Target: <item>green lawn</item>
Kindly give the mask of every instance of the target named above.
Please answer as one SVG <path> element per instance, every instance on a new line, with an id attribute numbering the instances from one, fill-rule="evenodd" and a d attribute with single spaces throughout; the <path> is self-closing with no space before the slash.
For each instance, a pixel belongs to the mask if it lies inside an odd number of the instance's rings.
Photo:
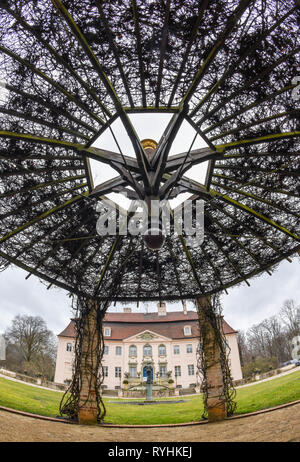
<path id="1" fill-rule="evenodd" d="M 183 399 L 185 403 L 137 406 L 118 403 L 125 400 L 109 398 L 104 399 L 107 411 L 105 423 L 132 424 L 144 424 L 177 423 L 200 420 L 203 409 L 202 396 L 186 396 L 171 398 L 176 400 Z M 285 376 L 266 382 L 243 388 L 237 390 L 237 414 L 242 414 L 290 402 L 300 398 L 300 370 Z M 58 416 L 58 408 L 62 393 L 37 388 L 0 378 L 0 405 L 7 407 L 29 412 L 54 417 Z"/>

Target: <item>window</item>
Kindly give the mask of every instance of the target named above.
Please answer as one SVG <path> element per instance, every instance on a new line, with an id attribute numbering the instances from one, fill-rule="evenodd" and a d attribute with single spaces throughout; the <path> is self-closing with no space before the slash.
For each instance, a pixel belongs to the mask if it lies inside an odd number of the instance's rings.
<path id="1" fill-rule="evenodd" d="M 188 344 L 186 348 L 186 352 L 188 353 L 192 353 L 193 350 L 192 345 L 193 344 Z"/>
<path id="2" fill-rule="evenodd" d="M 135 345 L 131 345 L 129 348 L 129 356 L 136 357 L 137 355 L 137 347 Z"/>
<path id="3" fill-rule="evenodd" d="M 160 377 L 165 377 L 167 374 L 166 366 L 162 366 L 162 364 L 159 368 L 159 373 Z"/>
<path id="4" fill-rule="evenodd" d="M 67 343 L 66 347 L 66 351 L 71 352 L 72 350 L 72 344 L 71 343 Z"/>
<path id="5" fill-rule="evenodd" d="M 181 366 L 175 366 L 175 377 L 180 377 L 181 375 Z"/>
<path id="6" fill-rule="evenodd" d="M 194 365 L 188 365 L 188 374 L 189 376 L 194 375 Z"/>
<path id="7" fill-rule="evenodd" d="M 135 378 L 137 377 L 137 368 L 134 366 L 130 366 L 129 369 L 129 373 L 130 377 Z"/>
<path id="8" fill-rule="evenodd" d="M 173 350 L 174 354 L 180 354 L 180 350 L 179 345 L 174 345 Z"/>
<path id="9" fill-rule="evenodd" d="M 108 355 L 109 351 L 109 347 L 110 346 L 106 345 L 104 347 L 104 354 L 107 355 Z"/>
<path id="10" fill-rule="evenodd" d="M 185 326 L 184 329 L 184 335 L 191 335 L 191 327 L 189 326 Z"/>
<path id="11" fill-rule="evenodd" d="M 158 350 L 160 356 L 165 356 L 166 354 L 166 346 L 164 345 L 159 345 Z"/>
<path id="12" fill-rule="evenodd" d="M 144 352 L 144 356 L 152 356 L 152 347 L 149 345 L 145 345 L 143 350 Z"/>
<path id="13" fill-rule="evenodd" d="M 121 367 L 115 367 L 115 377 L 121 377 Z"/>
<path id="14" fill-rule="evenodd" d="M 111 328 L 105 328 L 104 331 L 104 336 L 111 336 Z"/>
<path id="15" fill-rule="evenodd" d="M 108 366 L 103 366 L 103 373 L 104 377 L 108 377 Z"/>
<path id="16" fill-rule="evenodd" d="M 116 346 L 116 355 L 121 355 L 122 353 L 122 347 L 120 346 Z"/>

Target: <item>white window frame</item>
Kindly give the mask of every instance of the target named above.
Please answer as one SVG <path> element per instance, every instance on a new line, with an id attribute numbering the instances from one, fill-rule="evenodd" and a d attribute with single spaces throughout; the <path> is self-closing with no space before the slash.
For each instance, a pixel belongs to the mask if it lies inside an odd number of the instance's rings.
<path id="1" fill-rule="evenodd" d="M 147 344 L 143 346 L 143 355 L 146 356 L 151 356 L 152 358 L 152 346 L 148 344 Z M 149 348 L 150 350 L 150 354 L 146 354 L 145 352 L 145 348 Z"/>
<path id="2" fill-rule="evenodd" d="M 173 345 L 173 354 L 176 355 L 180 354 L 180 346 L 178 345 Z M 177 350 L 178 348 L 178 352 Z"/>
<path id="3" fill-rule="evenodd" d="M 122 375 L 122 371 L 121 367 L 115 367 L 115 378 L 120 378 Z"/>
<path id="4" fill-rule="evenodd" d="M 160 365 L 159 368 L 159 376 L 160 378 L 168 376 L 167 375 L 167 369 L 166 365 Z M 162 367 L 165 371 L 165 372 L 163 375 L 161 372 Z"/>
<path id="5" fill-rule="evenodd" d="M 117 356 L 121 356 L 122 354 L 122 347 L 120 346 L 116 346 L 115 353 Z M 120 351 L 119 353 L 117 352 Z"/>
<path id="6" fill-rule="evenodd" d="M 136 378 L 137 376 L 137 367 L 135 366 L 130 366 L 129 369 L 129 377 L 132 378 Z M 135 370 L 135 373 L 133 374 L 132 375 L 130 371 L 133 369 Z"/>
<path id="7" fill-rule="evenodd" d="M 186 347 L 186 353 L 187 353 L 189 354 L 193 352 L 193 345 L 191 344 L 187 344 Z"/>
<path id="8" fill-rule="evenodd" d="M 158 346 L 158 352 L 159 356 L 166 356 L 166 345 L 162 344 Z M 164 353 L 162 353 L 160 352 L 160 348 L 163 348 L 164 349 Z"/>
<path id="9" fill-rule="evenodd" d="M 104 330 L 104 336 L 106 337 L 110 337 L 111 335 L 111 328 L 109 327 L 105 327 Z"/>
<path id="10" fill-rule="evenodd" d="M 175 377 L 181 377 L 181 367 L 179 364 L 178 366 L 174 366 L 174 373 Z"/>
<path id="11" fill-rule="evenodd" d="M 190 364 L 189 366 L 188 364 L 188 375 L 190 376 L 194 376 L 195 374 L 195 369 L 194 364 Z M 192 373 L 190 373 L 190 370 L 192 370 Z"/>
<path id="12" fill-rule="evenodd" d="M 187 325 L 188 326 L 184 326 L 184 335 L 186 336 L 191 335 L 191 326 Z M 188 330 L 188 332 L 185 331 Z"/>
<path id="13" fill-rule="evenodd" d="M 129 356 L 134 357 L 138 356 L 137 355 L 137 346 L 135 345 L 130 345 L 129 348 Z M 131 349 L 133 349 L 134 347 L 135 352 L 136 353 L 132 354 Z"/>

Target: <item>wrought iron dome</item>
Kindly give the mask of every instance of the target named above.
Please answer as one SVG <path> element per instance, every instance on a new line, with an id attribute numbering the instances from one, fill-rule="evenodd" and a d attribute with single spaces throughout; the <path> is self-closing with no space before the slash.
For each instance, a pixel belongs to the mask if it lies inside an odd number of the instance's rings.
<path id="1" fill-rule="evenodd" d="M 189 0 L 142 1 L 54 0 L 2 0 L 0 10 L 1 96 L 0 107 L 1 191 L 1 268 L 12 263 L 48 282 L 76 294 L 113 300 L 176 300 L 214 293 L 248 280 L 264 271 L 270 272 L 283 259 L 290 259 L 299 249 L 299 112 L 296 92 L 299 50 L 299 2 L 272 0 L 193 1 Z M 156 197 L 169 199 L 181 193 L 188 193 L 205 201 L 205 238 L 201 245 L 189 249 L 185 236 L 168 235 L 162 249 L 154 252 L 148 249 L 141 236 L 100 236 L 96 233 L 97 203 L 111 192 L 128 194 L 130 198 Z M 132 113 L 168 113 L 172 116 L 151 160 L 143 147 L 130 118 Z M 134 148 L 135 159 L 121 150 L 114 152 L 94 147 L 94 142 L 120 118 Z M 186 120 L 208 147 L 170 155 L 170 150 Z M 90 158 L 107 164 L 117 172 L 114 178 L 94 187 L 89 162 Z M 191 180 L 187 174 L 188 169 L 205 161 L 209 164 L 205 182 Z"/>

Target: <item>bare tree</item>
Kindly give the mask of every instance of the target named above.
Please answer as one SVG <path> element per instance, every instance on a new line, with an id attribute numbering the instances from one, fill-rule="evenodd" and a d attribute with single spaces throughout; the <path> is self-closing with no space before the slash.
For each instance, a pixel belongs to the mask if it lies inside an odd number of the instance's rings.
<path id="1" fill-rule="evenodd" d="M 284 331 L 282 326 L 275 315 L 271 317 L 266 319 L 260 324 L 264 330 L 264 334 L 266 350 L 268 353 L 268 357 L 276 357 L 278 366 L 285 360 L 290 356 L 290 352 L 289 343 L 286 338 L 286 334 Z"/>
<path id="2" fill-rule="evenodd" d="M 279 315 L 288 332 L 289 339 L 290 339 L 300 334 L 300 305 L 296 306 L 296 305 L 293 299 L 289 299 L 284 302 L 282 307 L 280 310 Z"/>
<path id="3" fill-rule="evenodd" d="M 258 360 L 261 362 L 266 360 L 272 362 L 273 366 L 279 366 L 285 361 L 290 360 L 292 346 L 291 339 L 295 336 L 300 334 L 300 306 L 295 304 L 294 300 L 289 300 L 285 301 L 280 311 L 278 316 L 272 316 L 264 320 L 260 323 L 252 326 L 247 330 L 246 334 L 240 333 L 238 337 L 238 342 L 241 355 L 243 358 L 243 366 L 251 367 L 255 368 Z"/>
<path id="4" fill-rule="evenodd" d="M 244 331 L 238 331 L 237 338 L 237 340 L 239 352 L 241 364 L 243 366 L 248 362 L 251 360 L 251 353 L 249 349 L 246 335 Z"/>
<path id="5" fill-rule="evenodd" d="M 251 356 L 254 357 L 260 356 L 263 357 L 267 357 L 268 355 L 268 351 L 266 335 L 265 330 L 262 323 L 254 325 L 249 329 L 248 328 L 247 335 L 248 345 L 251 352 Z"/>
<path id="6" fill-rule="evenodd" d="M 33 360 L 44 355 L 48 355 L 50 358 L 55 359 L 55 342 L 53 333 L 47 329 L 47 326 L 44 320 L 38 316 L 17 315 L 13 320 L 11 326 L 5 331 L 5 336 L 9 343 L 18 347 L 23 357 L 23 360 L 29 363 Z"/>

